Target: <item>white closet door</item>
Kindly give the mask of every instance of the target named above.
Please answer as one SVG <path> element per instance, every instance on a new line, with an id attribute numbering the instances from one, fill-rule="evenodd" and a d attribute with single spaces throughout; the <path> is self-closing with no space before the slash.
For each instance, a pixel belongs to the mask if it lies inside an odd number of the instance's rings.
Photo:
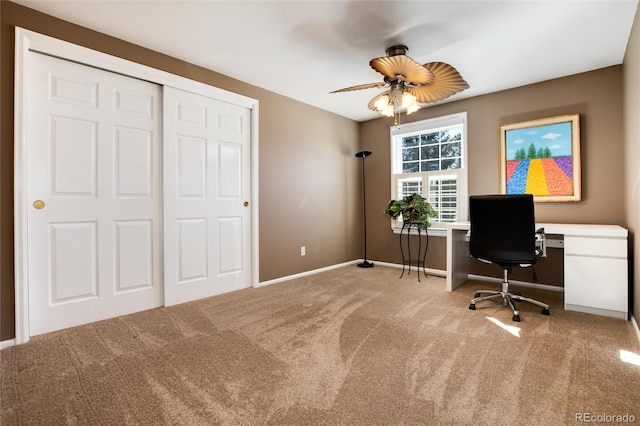
<path id="1" fill-rule="evenodd" d="M 248 108 L 230 104 L 195 94 L 165 87 L 163 94 L 164 116 L 164 145 L 163 154 L 164 176 L 164 221 L 165 305 L 172 305 L 249 287 L 251 282 L 250 166 L 250 112 Z"/>
<path id="2" fill-rule="evenodd" d="M 34 335 L 161 306 L 163 302 L 161 263 L 160 182 L 160 87 L 150 83 L 36 53 L 30 52 L 28 56 L 28 73 L 26 139 L 29 209 L 28 216 L 29 332 Z"/>

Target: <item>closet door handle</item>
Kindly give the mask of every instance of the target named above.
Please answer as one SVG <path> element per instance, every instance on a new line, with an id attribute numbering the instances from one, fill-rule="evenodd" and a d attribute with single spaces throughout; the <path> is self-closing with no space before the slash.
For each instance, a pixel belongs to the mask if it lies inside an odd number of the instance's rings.
<path id="1" fill-rule="evenodd" d="M 35 200 L 33 203 L 33 207 L 36 209 L 42 209 L 46 206 L 45 205 L 44 201 L 40 200 Z"/>

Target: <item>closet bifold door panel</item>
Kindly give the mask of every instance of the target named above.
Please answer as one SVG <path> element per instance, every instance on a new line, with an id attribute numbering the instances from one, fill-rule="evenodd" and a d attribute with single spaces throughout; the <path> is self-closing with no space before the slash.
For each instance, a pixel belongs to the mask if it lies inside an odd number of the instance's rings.
<path id="1" fill-rule="evenodd" d="M 152 83 L 30 51 L 27 55 L 25 134 L 27 187 L 26 198 L 28 275 L 29 335 L 35 335 L 157 307 L 163 304 L 161 249 L 160 153 L 161 145 L 161 86 Z"/>
<path id="2" fill-rule="evenodd" d="M 250 109 L 166 86 L 163 93 L 163 132 L 164 136 L 163 151 L 163 222 L 165 305 L 168 306 L 245 288 L 251 286 L 251 271 L 250 144 Z"/>

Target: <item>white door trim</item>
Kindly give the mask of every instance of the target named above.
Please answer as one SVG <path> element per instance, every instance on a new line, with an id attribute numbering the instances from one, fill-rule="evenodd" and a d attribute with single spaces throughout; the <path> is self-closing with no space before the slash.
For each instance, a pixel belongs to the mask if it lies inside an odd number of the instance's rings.
<path id="1" fill-rule="evenodd" d="M 27 232 L 26 192 L 28 171 L 26 165 L 26 141 L 24 128 L 27 109 L 26 100 L 26 80 L 27 55 L 29 51 L 35 51 L 148 81 L 154 83 L 200 94 L 216 99 L 243 106 L 251 110 L 251 218 L 251 253 L 252 257 L 251 274 L 252 288 L 259 285 L 259 235 L 258 148 L 258 100 L 250 98 L 120 58 L 60 40 L 22 28 L 16 27 L 14 122 L 14 224 L 16 343 L 20 344 L 29 341 L 29 326 Z"/>

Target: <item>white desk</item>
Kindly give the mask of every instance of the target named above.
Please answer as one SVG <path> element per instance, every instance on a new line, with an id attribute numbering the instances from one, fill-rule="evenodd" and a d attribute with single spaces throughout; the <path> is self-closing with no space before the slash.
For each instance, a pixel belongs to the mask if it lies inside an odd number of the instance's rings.
<path id="1" fill-rule="evenodd" d="M 536 228 L 545 228 L 545 234 L 563 235 L 564 241 L 564 309 L 624 319 L 628 319 L 628 231 L 620 226 L 610 225 L 539 223 Z M 452 291 L 468 279 L 469 250 L 466 235 L 470 227 L 469 222 L 456 222 L 447 225 L 447 291 Z"/>

